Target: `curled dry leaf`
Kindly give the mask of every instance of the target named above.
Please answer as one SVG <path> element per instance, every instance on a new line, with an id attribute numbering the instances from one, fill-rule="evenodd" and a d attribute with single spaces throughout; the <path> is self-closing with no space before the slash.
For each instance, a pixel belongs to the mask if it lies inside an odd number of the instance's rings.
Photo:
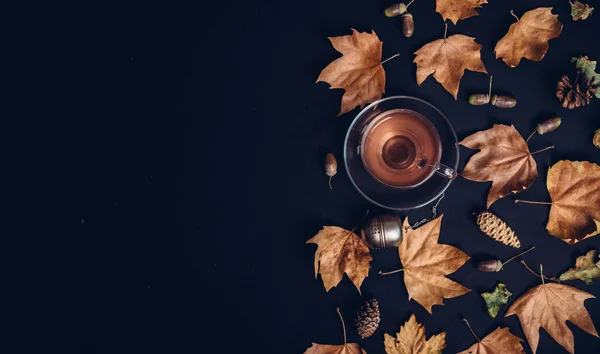
<path id="1" fill-rule="evenodd" d="M 416 321 L 416 317 L 413 313 L 410 318 L 400 329 L 395 338 L 388 334 L 384 334 L 384 341 L 385 349 L 387 354 L 440 354 L 446 346 L 445 339 L 446 333 L 444 332 L 431 336 L 427 341 L 424 326 Z"/>
<path id="2" fill-rule="evenodd" d="M 505 317 L 517 315 L 529 344 L 534 354 L 538 348 L 540 327 L 545 329 L 550 336 L 570 353 L 574 353 L 574 336 L 566 324 L 567 320 L 588 333 L 598 337 L 596 330 L 589 314 L 584 306 L 585 299 L 596 298 L 588 293 L 568 285 L 552 283 L 544 283 L 531 289 L 515 301 L 508 311 Z"/>
<path id="3" fill-rule="evenodd" d="M 460 81 L 466 69 L 477 72 L 487 73 L 484 65 L 481 59 L 480 52 L 482 45 L 475 42 L 475 38 L 459 34 L 445 38 L 436 40 L 425 45 L 414 53 L 416 55 L 414 62 L 417 66 L 416 78 L 419 86 L 430 74 L 457 100 Z"/>
<path id="4" fill-rule="evenodd" d="M 486 0 L 436 0 L 436 11 L 442 15 L 444 21 L 449 19 L 455 24 L 460 20 L 479 15 L 479 13 L 475 10 L 482 7 L 482 5 L 489 2 Z"/>
<path id="5" fill-rule="evenodd" d="M 358 106 L 362 108 L 365 104 L 373 102 L 381 98 L 385 90 L 385 72 L 381 62 L 383 42 L 379 40 L 375 32 L 370 33 L 359 32 L 352 28 L 352 35 L 329 37 L 334 48 L 344 55 L 332 62 L 322 70 L 317 80 L 329 83 L 331 89 L 340 88 L 345 90 L 341 103 L 341 110 L 338 116 L 351 110 Z"/>
<path id="6" fill-rule="evenodd" d="M 560 281 L 579 279 L 583 281 L 587 284 L 592 284 L 594 279 L 600 279 L 600 260 L 597 260 L 598 256 L 598 251 L 594 250 L 590 250 L 585 256 L 581 256 L 577 258 L 575 268 L 572 268 L 559 276 Z"/>
<path id="7" fill-rule="evenodd" d="M 324 226 L 322 230 L 316 235 L 306 242 L 319 245 L 315 254 L 314 264 L 315 276 L 316 278 L 320 272 L 326 291 L 328 291 L 342 280 L 343 274 L 346 273 L 360 293 L 360 287 L 363 281 L 368 275 L 370 267 L 369 263 L 372 259 L 368 247 L 357 235 L 352 232 L 336 226 Z"/>
<path id="8" fill-rule="evenodd" d="M 595 8 L 591 7 L 587 4 L 585 4 L 579 1 L 574 1 L 576 2 L 570 2 L 571 6 L 571 15 L 573 20 L 576 21 L 580 19 L 582 20 L 586 20 L 592 13 L 594 9 Z"/>
<path id="9" fill-rule="evenodd" d="M 596 73 L 596 67 L 598 62 L 590 60 L 587 56 L 582 56 L 580 57 L 575 57 L 571 58 L 571 62 L 575 63 L 577 69 L 578 69 L 579 73 L 583 74 L 584 79 L 588 81 L 589 85 L 596 86 L 600 83 L 600 74 Z M 600 90 L 595 90 L 594 94 L 598 98 L 600 98 Z"/>
<path id="10" fill-rule="evenodd" d="M 523 340 L 510 332 L 509 328 L 501 328 L 499 327 L 477 343 L 472 346 L 468 349 L 457 354 L 518 354 L 525 353 L 521 343 Z"/>
<path id="11" fill-rule="evenodd" d="M 505 36 L 497 43 L 495 48 L 496 58 L 502 58 L 507 65 L 514 68 L 519 65 L 521 58 L 526 58 L 535 61 L 541 61 L 549 47 L 548 41 L 559 36 L 562 30 L 562 25 L 557 19 L 559 15 L 553 15 L 551 6 L 543 8 L 539 8 L 526 12 L 523 16 L 510 26 L 509 30 Z"/>
<path id="12" fill-rule="evenodd" d="M 552 201 L 547 229 L 550 234 L 572 244 L 596 235 L 600 232 L 600 166 L 589 162 L 583 162 L 562 160 L 551 167 L 548 172 L 547 183 L 548 192 Z"/>
<path id="13" fill-rule="evenodd" d="M 406 218 L 403 224 L 404 239 L 398 248 L 400 259 L 404 268 L 404 282 L 410 299 L 414 299 L 431 314 L 433 305 L 443 305 L 443 299 L 461 296 L 471 290 L 445 276 L 454 272 L 471 258 L 456 247 L 438 243 L 442 219 L 443 215 L 416 229 L 412 229 Z"/>
<path id="14" fill-rule="evenodd" d="M 517 193 L 529 187 L 538 176 L 536 163 L 524 139 L 513 126 L 495 125 L 490 129 L 478 132 L 462 140 L 459 144 L 471 149 L 479 149 L 480 151 L 471 157 L 461 174 L 464 177 L 470 180 L 480 182 L 492 182 L 487 201 L 487 209 L 497 200 L 511 193 Z"/>

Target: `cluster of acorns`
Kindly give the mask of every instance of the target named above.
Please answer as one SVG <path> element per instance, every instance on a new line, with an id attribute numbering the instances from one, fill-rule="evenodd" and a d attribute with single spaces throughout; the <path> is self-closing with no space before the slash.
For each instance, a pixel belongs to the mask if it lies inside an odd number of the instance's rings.
<path id="1" fill-rule="evenodd" d="M 414 24 L 413 15 L 407 12 L 407 9 L 410 4 L 410 2 L 408 6 L 403 3 L 398 3 L 391 6 L 385 9 L 384 13 L 386 17 L 395 17 L 401 15 L 402 21 L 403 31 L 404 37 L 411 37 L 414 32 Z"/>

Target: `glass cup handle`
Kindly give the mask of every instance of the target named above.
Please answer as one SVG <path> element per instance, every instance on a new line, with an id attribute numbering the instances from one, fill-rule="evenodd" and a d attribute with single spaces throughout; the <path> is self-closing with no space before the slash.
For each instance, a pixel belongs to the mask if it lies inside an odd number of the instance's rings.
<path id="1" fill-rule="evenodd" d="M 457 176 L 457 172 L 453 169 L 443 164 L 440 163 L 439 162 L 435 168 L 435 174 L 436 174 L 445 178 L 450 179 L 455 179 Z"/>

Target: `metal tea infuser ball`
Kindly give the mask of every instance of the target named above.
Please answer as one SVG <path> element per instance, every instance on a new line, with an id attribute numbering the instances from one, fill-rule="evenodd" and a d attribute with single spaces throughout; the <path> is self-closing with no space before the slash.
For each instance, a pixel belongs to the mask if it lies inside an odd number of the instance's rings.
<path id="1" fill-rule="evenodd" d="M 401 243 L 403 238 L 402 231 L 402 222 L 401 218 L 395 215 L 381 215 L 369 218 L 364 225 L 361 235 L 362 238 L 370 248 L 377 248 L 398 247 Z"/>
<path id="2" fill-rule="evenodd" d="M 384 248 L 397 247 L 403 242 L 403 229 L 402 231 L 403 221 L 399 216 L 389 214 L 372 217 L 366 221 L 362 229 L 361 236 L 362 240 L 371 248 L 377 249 Z M 413 230 L 437 217 L 437 208 L 444 196 L 443 192 L 432 208 L 432 217 L 423 219 L 416 223 L 410 226 Z"/>

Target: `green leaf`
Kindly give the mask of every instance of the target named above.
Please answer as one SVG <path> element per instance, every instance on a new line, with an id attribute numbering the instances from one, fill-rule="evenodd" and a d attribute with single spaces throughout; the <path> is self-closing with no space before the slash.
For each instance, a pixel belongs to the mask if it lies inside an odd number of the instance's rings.
<path id="1" fill-rule="evenodd" d="M 597 63 L 598 62 L 589 60 L 587 56 L 582 56 L 577 58 L 575 57 L 571 58 L 571 62 L 575 62 L 576 68 L 585 76 L 586 80 L 591 81 L 597 84 L 600 83 L 600 74 L 595 72 Z M 597 90 L 596 94 L 595 94 L 597 98 L 600 98 L 600 90 Z"/>
<path id="2" fill-rule="evenodd" d="M 594 250 L 590 250 L 585 256 L 581 256 L 577 258 L 575 268 L 573 268 L 560 275 L 559 279 L 562 281 L 569 280 L 579 279 L 583 281 L 588 285 L 593 283 L 593 279 L 600 279 L 600 260 L 596 263 L 593 261 L 597 258 L 598 251 Z"/>
<path id="3" fill-rule="evenodd" d="M 507 290 L 505 285 L 500 282 L 492 293 L 485 293 L 481 294 L 485 301 L 489 315 L 494 319 L 497 315 L 500 308 L 508 303 L 508 299 L 512 294 Z"/>
<path id="4" fill-rule="evenodd" d="M 587 19 L 592 13 L 594 9 L 595 8 L 591 7 L 587 4 L 581 3 L 580 1 L 576 1 L 573 3 L 570 2 L 571 6 L 571 15 L 573 20 L 576 21 L 580 19 L 583 20 Z"/>

